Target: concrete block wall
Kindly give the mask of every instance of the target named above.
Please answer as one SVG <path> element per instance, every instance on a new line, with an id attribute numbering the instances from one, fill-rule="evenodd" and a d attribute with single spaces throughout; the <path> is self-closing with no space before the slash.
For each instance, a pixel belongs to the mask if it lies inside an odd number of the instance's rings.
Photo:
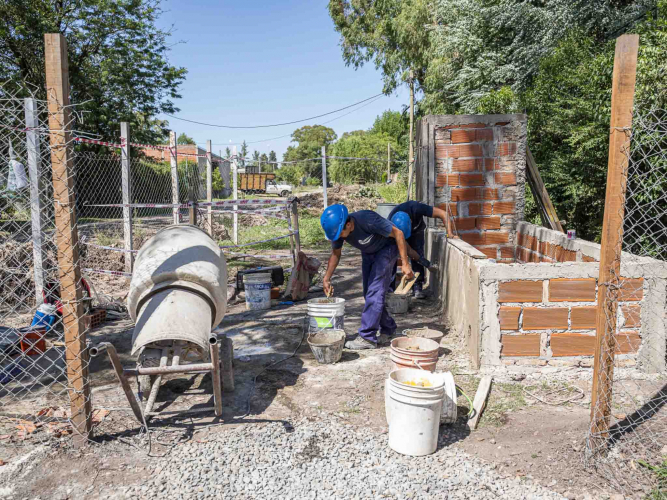
<path id="1" fill-rule="evenodd" d="M 514 262 L 516 241 L 515 237 L 516 223 L 523 219 L 526 158 L 526 115 L 447 115 L 439 117 L 433 128 L 435 144 L 435 204 L 444 209 L 448 208 L 453 216 L 455 230 L 462 240 L 472 245 L 488 257 L 507 263 Z"/>

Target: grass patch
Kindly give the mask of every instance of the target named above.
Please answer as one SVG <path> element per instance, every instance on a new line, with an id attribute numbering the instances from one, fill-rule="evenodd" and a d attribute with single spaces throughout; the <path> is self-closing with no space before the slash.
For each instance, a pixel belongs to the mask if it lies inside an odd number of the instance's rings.
<path id="1" fill-rule="evenodd" d="M 500 427 L 506 423 L 508 419 L 507 414 L 518 410 L 523 407 L 527 406 L 527 401 L 525 400 L 522 385 L 509 383 L 499 383 L 494 381 L 491 387 L 486 406 L 479 421 L 479 427 L 488 426 Z M 470 375 L 458 375 L 453 372 L 456 382 L 473 401 L 481 379 Z M 468 407 L 468 402 L 462 395 L 457 402 L 459 407 Z M 537 385 L 531 388 L 536 389 Z"/>
<path id="2" fill-rule="evenodd" d="M 656 483 L 656 488 L 652 490 L 650 494 L 644 498 L 648 500 L 655 500 L 667 498 L 667 459 L 663 459 L 661 463 L 657 465 L 652 465 L 642 460 L 638 460 L 638 464 L 642 467 L 648 469 L 652 474 Z"/>
<path id="3" fill-rule="evenodd" d="M 379 184 L 375 186 L 378 193 L 383 198 L 385 202 L 390 203 L 404 203 L 407 199 L 407 185 L 404 183 L 398 182 L 400 183 L 384 184 Z"/>
<path id="4" fill-rule="evenodd" d="M 101 230 L 94 233 L 94 237 L 97 243 L 102 246 L 112 246 L 118 243 L 122 240 L 120 234 L 114 231 L 105 231 Z"/>

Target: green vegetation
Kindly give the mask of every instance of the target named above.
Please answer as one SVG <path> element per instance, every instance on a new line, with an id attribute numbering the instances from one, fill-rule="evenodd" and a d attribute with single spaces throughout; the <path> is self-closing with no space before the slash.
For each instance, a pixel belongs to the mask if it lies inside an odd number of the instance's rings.
<path id="1" fill-rule="evenodd" d="M 386 92 L 390 92 L 406 80 L 406 71 L 414 70 L 418 100 L 418 115 L 450 113 L 459 114 L 525 112 L 528 116 L 528 142 L 559 216 L 584 239 L 599 239 L 603 209 L 608 149 L 612 70 L 616 37 L 624 33 L 639 33 L 640 41 L 634 116 L 645 114 L 650 110 L 667 108 L 667 1 L 557 0 L 546 2 L 525 2 L 521 0 L 390 0 L 382 2 L 354 2 L 350 0 L 329 0 L 329 10 L 336 29 L 340 33 L 343 60 L 356 67 L 372 62 L 383 74 Z M 646 151 L 656 136 L 633 137 L 634 144 Z M 526 212 L 528 220 L 540 220 L 533 200 L 529 197 Z M 664 180 L 656 180 L 652 196 L 654 202 L 667 187 Z M 646 171 L 657 166 L 646 159 Z"/>
<path id="2" fill-rule="evenodd" d="M 133 140 L 144 143 L 158 143 L 165 140 L 166 122 L 154 118 L 157 114 L 177 112 L 172 100 L 179 98 L 178 90 L 186 74 L 186 69 L 172 66 L 167 62 L 172 42 L 169 29 L 160 29 L 161 2 L 148 0 L 79 0 L 75 2 L 46 2 L 39 0 L 13 0 L 0 3 L 0 16 L 4 21 L 0 31 L 0 79 L 6 92 L 16 89 L 19 98 L 30 88 L 39 99 L 46 99 L 44 44 L 44 33 L 64 33 L 68 43 L 69 69 L 72 101 L 86 118 L 77 125 L 77 129 L 100 135 L 105 140 L 117 138 L 121 121 L 130 122 Z"/>
<path id="3" fill-rule="evenodd" d="M 663 461 L 657 465 L 652 465 L 643 460 L 637 460 L 640 466 L 649 470 L 654 476 L 656 484 L 656 488 L 645 498 L 648 500 L 664 500 L 667 496 L 667 460 L 663 456 Z"/>

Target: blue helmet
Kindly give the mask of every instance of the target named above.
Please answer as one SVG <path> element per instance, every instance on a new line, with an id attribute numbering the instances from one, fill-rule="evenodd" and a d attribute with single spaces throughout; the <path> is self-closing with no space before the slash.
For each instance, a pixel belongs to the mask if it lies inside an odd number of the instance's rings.
<path id="1" fill-rule="evenodd" d="M 348 218 L 348 211 L 347 207 L 341 204 L 335 204 L 326 208 L 321 215 L 320 222 L 325 234 L 327 240 L 333 241 L 338 240 Z"/>
<path id="2" fill-rule="evenodd" d="M 405 212 L 399 211 L 392 216 L 391 221 L 396 227 L 402 231 L 406 239 L 410 237 L 412 228 L 412 222 L 409 215 Z"/>

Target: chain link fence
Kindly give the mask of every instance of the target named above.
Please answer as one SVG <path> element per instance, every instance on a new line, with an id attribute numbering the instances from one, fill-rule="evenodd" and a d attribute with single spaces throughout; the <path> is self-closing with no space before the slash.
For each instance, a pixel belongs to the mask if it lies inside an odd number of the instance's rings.
<path id="1" fill-rule="evenodd" d="M 588 438 L 587 461 L 616 489 L 633 498 L 667 498 L 667 371 L 666 366 L 667 312 L 667 111 L 654 110 L 634 116 L 632 132 L 626 131 L 628 140 L 624 149 L 623 182 L 624 199 L 617 200 L 623 223 L 622 246 L 613 250 L 620 273 L 614 272 L 599 299 L 606 304 L 603 322 L 607 332 L 615 332 L 602 345 L 598 375 L 594 383 L 602 390 L 592 409 L 591 427 Z M 639 348 L 636 359 L 625 354 Z"/>

